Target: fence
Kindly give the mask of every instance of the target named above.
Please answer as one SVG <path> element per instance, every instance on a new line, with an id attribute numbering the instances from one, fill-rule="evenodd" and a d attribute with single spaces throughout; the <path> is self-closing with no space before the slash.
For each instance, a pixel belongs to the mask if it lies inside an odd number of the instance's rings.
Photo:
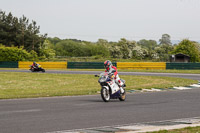
<path id="1" fill-rule="evenodd" d="M 18 62 L 16 61 L 0 61 L 0 68 L 18 68 Z"/>
<path id="2" fill-rule="evenodd" d="M 115 67 L 116 65 L 118 69 L 141 69 L 148 70 L 157 69 L 161 70 L 170 69 L 191 70 L 195 70 L 199 69 L 200 71 L 200 63 L 174 63 L 156 62 L 114 62 L 113 64 Z M 40 64 L 41 64 L 43 68 L 48 69 L 104 69 L 104 65 L 103 62 L 36 62 Z M 23 68 L 28 69 L 29 67 L 33 62 L 29 62 L 5 61 L 0 61 L 0 68 Z"/>

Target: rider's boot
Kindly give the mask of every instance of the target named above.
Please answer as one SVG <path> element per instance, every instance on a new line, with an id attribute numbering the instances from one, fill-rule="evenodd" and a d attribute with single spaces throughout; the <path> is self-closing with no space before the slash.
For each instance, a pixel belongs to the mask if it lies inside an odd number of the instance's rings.
<path id="1" fill-rule="evenodd" d="M 123 90 L 122 84 L 119 84 L 120 91 L 123 95 L 124 92 L 124 88 Z"/>
<path id="2" fill-rule="evenodd" d="M 120 81 L 122 80 L 118 80 L 118 83 L 120 90 L 121 93 L 124 93 L 124 90 L 122 86 L 124 84 Z"/>
<path id="3" fill-rule="evenodd" d="M 123 93 L 124 93 L 124 90 L 121 86 L 120 88 L 120 92 Z"/>

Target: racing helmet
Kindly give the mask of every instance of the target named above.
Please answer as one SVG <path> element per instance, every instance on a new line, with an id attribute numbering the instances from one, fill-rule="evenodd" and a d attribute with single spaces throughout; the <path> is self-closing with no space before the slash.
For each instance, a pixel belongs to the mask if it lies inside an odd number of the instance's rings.
<path id="1" fill-rule="evenodd" d="M 104 63 L 104 67 L 107 69 L 112 67 L 112 62 L 108 60 L 107 59 Z"/>

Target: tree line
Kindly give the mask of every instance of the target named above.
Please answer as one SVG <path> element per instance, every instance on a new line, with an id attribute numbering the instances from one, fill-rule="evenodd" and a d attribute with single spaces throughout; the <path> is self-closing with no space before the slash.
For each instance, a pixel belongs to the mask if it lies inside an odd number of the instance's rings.
<path id="1" fill-rule="evenodd" d="M 156 40 L 148 40 L 144 39 L 137 41 L 129 40 L 122 38 L 117 42 L 110 42 L 104 39 L 100 39 L 96 42 L 92 42 L 79 40 L 75 39 L 61 39 L 57 37 L 51 38 L 46 36 L 48 34 L 41 35 L 39 29 L 40 31 L 40 26 L 37 26 L 36 21 L 29 21 L 29 19 L 24 16 L 20 18 L 14 17 L 11 12 L 7 14 L 1 10 L 0 13 L 0 61 L 4 61 L 17 60 L 15 61 L 24 60 L 43 60 L 47 59 L 49 60 L 54 59 L 57 57 L 86 57 L 105 58 L 128 59 L 142 60 L 163 61 L 168 62 L 170 55 L 174 54 L 181 53 L 185 54 L 191 57 L 192 62 L 200 62 L 200 44 L 196 42 L 186 39 L 182 40 L 179 44 L 172 45 L 170 35 L 164 33 L 158 43 Z M 5 58 L 12 54 L 12 57 L 19 56 L 15 58 Z M 24 56 L 20 53 L 25 53 L 25 56 Z M 18 58 L 22 56 L 24 58 Z"/>
<path id="2" fill-rule="evenodd" d="M 108 57 L 120 59 L 128 59 L 143 60 L 162 61 L 166 62 L 170 61 L 170 57 L 172 54 L 176 54 L 180 53 L 185 54 L 191 57 L 191 61 L 194 62 L 199 62 L 200 60 L 200 44 L 196 42 L 186 39 L 182 40 L 179 44 L 172 45 L 170 38 L 170 35 L 166 34 L 163 34 L 158 44 L 155 40 L 149 40 L 143 39 L 139 41 L 131 41 L 124 38 L 122 38 L 117 42 L 108 42 L 108 41 L 104 39 L 100 39 L 96 42 L 89 42 L 73 39 L 63 39 L 63 40 L 56 37 L 54 38 L 47 38 L 49 44 L 47 45 L 51 46 L 51 48 L 55 50 L 57 56 L 83 57 L 99 57 L 108 58 Z"/>
<path id="3" fill-rule="evenodd" d="M 46 40 L 47 34 L 41 35 L 39 29 L 40 31 L 40 26 L 37 26 L 36 22 L 32 20 L 31 23 L 28 18 L 23 15 L 23 16 L 19 18 L 14 16 L 13 16 L 11 12 L 7 14 L 6 13 L 6 12 L 0 10 L 0 44 L 9 47 L 14 47 L 21 48 L 25 50 L 30 53 L 39 55 L 43 56 L 44 54 L 44 52 L 42 48 L 45 40 Z"/>

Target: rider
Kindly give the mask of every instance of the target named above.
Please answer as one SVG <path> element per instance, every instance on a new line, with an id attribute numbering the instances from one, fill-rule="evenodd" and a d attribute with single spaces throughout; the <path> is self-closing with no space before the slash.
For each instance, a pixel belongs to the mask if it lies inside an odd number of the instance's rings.
<path id="1" fill-rule="evenodd" d="M 117 83 L 120 88 L 122 94 L 123 92 L 124 94 L 124 89 L 122 87 L 123 84 L 119 77 L 117 70 L 118 69 L 114 66 L 113 66 L 111 61 L 107 60 L 104 62 L 104 66 L 106 70 L 105 71 L 105 72 L 112 73 L 115 75 L 115 79 L 114 77 L 116 83 Z"/>
<path id="2" fill-rule="evenodd" d="M 32 65 L 34 69 L 35 67 L 37 70 L 39 65 L 35 62 L 34 61 Z"/>

